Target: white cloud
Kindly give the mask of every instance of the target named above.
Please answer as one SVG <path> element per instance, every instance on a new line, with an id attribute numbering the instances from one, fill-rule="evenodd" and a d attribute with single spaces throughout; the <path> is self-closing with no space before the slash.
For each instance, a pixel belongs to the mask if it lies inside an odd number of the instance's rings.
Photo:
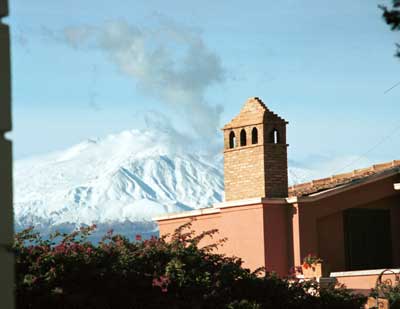
<path id="1" fill-rule="evenodd" d="M 225 73 L 219 57 L 207 47 L 200 34 L 195 31 L 177 25 L 171 22 L 164 22 L 156 29 L 142 29 L 123 21 L 109 21 L 100 26 L 85 26 L 71 27 L 64 29 L 64 39 L 72 46 L 76 48 L 94 48 L 102 50 L 110 61 L 116 66 L 121 73 L 132 78 L 142 94 L 155 98 L 169 106 L 174 112 L 182 116 L 182 120 L 189 124 L 198 137 L 207 137 L 211 140 L 217 136 L 222 109 L 222 105 L 211 105 L 205 98 L 206 91 L 212 85 L 223 82 L 225 78 Z"/>

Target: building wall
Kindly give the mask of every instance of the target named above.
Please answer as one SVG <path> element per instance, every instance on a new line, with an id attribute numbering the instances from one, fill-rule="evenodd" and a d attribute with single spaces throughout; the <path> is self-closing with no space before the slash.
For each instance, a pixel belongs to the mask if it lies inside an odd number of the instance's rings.
<path id="1" fill-rule="evenodd" d="M 345 270 L 346 263 L 345 258 L 344 236 L 343 221 L 343 214 L 341 211 L 334 214 L 318 219 L 317 225 L 318 237 L 318 255 L 325 261 L 324 266 L 328 267 L 328 271 L 341 271 Z"/>
<path id="2" fill-rule="evenodd" d="M 268 199 L 262 204 L 232 206 L 213 209 L 219 213 L 195 216 L 197 220 L 193 222 L 193 227 L 197 234 L 213 228 L 220 230 L 218 236 L 228 238 L 227 244 L 220 248 L 220 253 L 241 257 L 245 262 L 244 266 L 254 269 L 263 266 L 283 276 L 288 274 L 290 267 L 300 265 L 303 258 L 309 253 L 313 253 L 323 258 L 327 265 L 329 271 L 345 271 L 345 256 L 343 211 L 350 208 L 365 208 L 380 209 L 385 208 L 391 210 L 391 218 L 393 257 L 393 267 L 400 267 L 400 192 L 393 189 L 393 183 L 398 181 L 399 174 L 392 177 L 386 178 L 357 187 L 352 186 L 349 190 L 340 193 L 334 192 L 330 195 L 325 192 L 322 198 L 313 200 L 309 198 L 301 199 L 296 203 L 286 203 L 285 199 Z M 176 228 L 191 218 L 172 218 L 158 221 L 161 234 L 170 233 Z"/>
<path id="3" fill-rule="evenodd" d="M 265 188 L 264 156 L 263 146 L 259 144 L 250 146 L 224 150 L 224 168 L 225 190 L 225 197 L 226 201 L 235 200 L 246 198 L 264 197 L 266 193 Z"/>
<path id="4" fill-rule="evenodd" d="M 197 235 L 205 230 L 218 229 L 219 233 L 217 238 L 227 238 L 227 242 L 219 249 L 218 253 L 223 253 L 229 256 L 236 256 L 242 258 L 244 262 L 244 266 L 254 270 L 260 267 L 266 267 L 267 269 L 276 271 L 281 275 L 288 275 L 288 241 L 287 243 L 288 232 L 287 211 L 288 209 L 286 205 L 270 205 L 257 204 L 253 205 L 244 205 L 237 207 L 233 207 L 221 208 L 219 214 L 203 215 L 196 216 L 192 226 Z M 186 222 L 190 221 L 191 217 L 173 219 L 159 220 L 160 235 L 171 233 L 178 227 Z M 204 242 L 199 245 L 205 245 L 211 242 Z"/>
<path id="5" fill-rule="evenodd" d="M 360 271 L 348 272 L 341 274 L 335 274 L 335 277 L 339 284 L 343 284 L 349 289 L 355 290 L 355 292 L 361 293 L 365 295 L 369 295 L 371 291 L 376 285 L 378 278 L 383 270 L 379 270 L 378 272 L 374 271 Z M 399 270 L 393 270 L 391 271 L 387 271 L 382 277 L 382 282 L 389 280 L 394 284 L 396 283 L 396 276 L 399 276 Z"/>
<path id="6" fill-rule="evenodd" d="M 400 209 L 400 192 L 393 190 L 393 184 L 399 176 L 396 175 L 391 177 L 357 187 L 342 193 L 329 196 L 314 202 L 305 202 L 301 204 L 292 218 L 294 231 L 293 232 L 294 238 L 298 237 L 298 247 L 293 249 L 298 251 L 293 254 L 298 257 L 295 261 L 296 264 L 301 263 L 302 258 L 309 253 L 314 253 L 322 257 L 330 266 L 332 271 L 345 271 L 345 255 L 343 221 L 343 211 L 350 208 L 391 209 L 391 217 L 393 260 L 394 266 L 400 265 Z"/>
<path id="7" fill-rule="evenodd" d="M 226 201 L 236 200 L 259 197 L 288 197 L 288 191 L 287 154 L 287 144 L 267 144 L 261 145 L 259 139 L 259 144 L 255 145 L 239 146 L 232 149 L 225 149 L 224 154 L 224 169 L 225 191 L 225 197 Z M 256 126 L 245 128 L 248 135 L 248 139 L 251 138 L 251 129 Z M 236 136 L 240 135 L 240 130 L 234 130 Z"/>
<path id="8" fill-rule="evenodd" d="M 244 266 L 253 270 L 257 268 L 265 266 L 264 254 L 265 250 L 264 245 L 264 234 L 263 205 L 261 204 L 254 205 L 226 208 L 221 208 L 221 222 L 219 230 L 221 231 L 221 236 L 227 237 L 228 241 L 226 243 L 221 249 L 223 253 L 231 256 L 233 255 L 242 258 L 244 262 Z"/>
<path id="9" fill-rule="evenodd" d="M 265 180 L 265 188 L 266 196 L 271 197 L 288 197 L 288 177 L 287 154 L 287 144 L 265 144 L 264 160 Z"/>
<path id="10" fill-rule="evenodd" d="M 10 65 L 10 56 L 9 27 L 3 23 L 2 18 L 8 15 L 8 5 L 6 0 L 0 0 L 0 156 L 0 245 L 0 307 L 6 309 L 13 308 L 14 302 L 13 280 L 14 276 L 14 265 L 13 256 L 9 248 L 13 240 L 13 219 L 12 196 L 12 165 L 11 142 L 5 138 L 5 133 L 11 130 L 11 88 Z"/>
<path id="11" fill-rule="evenodd" d="M 244 266 L 253 269 L 264 266 L 264 244 L 263 221 L 263 209 L 261 204 L 239 207 L 223 208 L 220 213 L 215 214 L 165 220 L 158 221 L 161 236 L 172 232 L 179 226 L 195 218 L 196 220 L 192 222 L 192 229 L 198 234 L 211 229 L 218 229 L 218 233 L 214 240 L 208 239 L 200 243 L 200 247 L 214 242 L 215 239 L 227 238 L 227 241 L 219 248 L 218 252 L 223 253 L 229 256 L 236 256 L 244 259 Z"/>
<path id="12" fill-rule="evenodd" d="M 302 258 L 301 251 L 300 225 L 300 211 L 298 203 L 293 203 L 290 207 L 288 212 L 289 230 L 289 235 L 288 239 L 289 245 L 289 267 L 293 267 L 301 265 Z"/>
<path id="13" fill-rule="evenodd" d="M 264 204 L 264 235 L 265 257 L 265 266 L 267 270 L 272 270 L 283 276 L 289 275 L 290 266 L 289 263 L 291 255 L 290 254 L 291 250 L 290 248 L 291 244 L 289 240 L 290 229 L 289 227 L 288 214 L 290 207 L 284 204 L 272 205 Z"/>

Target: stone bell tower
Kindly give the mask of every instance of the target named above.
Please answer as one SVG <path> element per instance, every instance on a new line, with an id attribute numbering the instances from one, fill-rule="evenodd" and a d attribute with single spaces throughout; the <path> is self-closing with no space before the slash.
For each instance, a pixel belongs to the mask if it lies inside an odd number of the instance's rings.
<path id="1" fill-rule="evenodd" d="M 260 197 L 288 197 L 288 189 L 287 153 L 286 134 L 286 126 L 287 122 L 276 114 L 269 110 L 259 98 L 255 97 L 247 100 L 239 114 L 230 122 L 223 127 L 224 137 L 224 168 L 225 200 L 228 201 Z"/>

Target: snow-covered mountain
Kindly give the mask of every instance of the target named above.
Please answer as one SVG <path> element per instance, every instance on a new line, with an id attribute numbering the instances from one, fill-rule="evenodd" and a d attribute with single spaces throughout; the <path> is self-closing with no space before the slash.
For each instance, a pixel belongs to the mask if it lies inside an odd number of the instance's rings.
<path id="1" fill-rule="evenodd" d="M 206 207 L 223 200 L 223 180 L 222 155 L 214 156 L 206 154 L 195 153 L 175 143 L 169 134 L 161 132 L 132 130 L 94 140 L 88 140 L 63 151 L 30 159 L 20 160 L 15 163 L 14 177 L 15 181 L 15 221 L 17 230 L 32 225 L 45 232 L 55 228 L 69 229 L 79 225 L 96 223 L 99 227 L 99 233 L 110 227 L 131 237 L 136 233 L 154 233 L 157 226 L 150 220 L 153 216 L 168 213 Z M 312 171 L 302 168 L 292 167 L 289 172 L 290 178 L 306 179 Z"/>
<path id="2" fill-rule="evenodd" d="M 72 226 L 91 223 L 111 225 L 129 222 L 141 226 L 153 216 L 170 212 L 175 212 L 209 206 L 223 199 L 223 178 L 221 166 L 221 156 L 214 157 L 192 153 L 177 146 L 168 134 L 161 132 L 139 131 L 133 130 L 107 136 L 103 139 L 85 141 L 64 151 L 16 162 L 14 174 L 15 184 L 15 220 L 17 229 L 32 225 L 44 228 L 55 226 Z M 143 227 L 148 230 L 155 228 L 154 224 L 149 223 Z"/>

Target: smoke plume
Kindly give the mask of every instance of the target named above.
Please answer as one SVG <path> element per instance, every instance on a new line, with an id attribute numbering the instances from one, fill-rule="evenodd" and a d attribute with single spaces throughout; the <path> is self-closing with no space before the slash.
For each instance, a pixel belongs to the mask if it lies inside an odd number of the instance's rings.
<path id="1" fill-rule="evenodd" d="M 205 95 L 210 86 L 223 82 L 225 78 L 225 73 L 219 57 L 207 47 L 200 34 L 192 30 L 180 27 L 171 22 L 165 22 L 156 29 L 142 29 L 123 21 L 110 21 L 100 26 L 87 26 L 71 27 L 64 29 L 64 37 L 70 45 L 76 48 L 93 48 L 100 49 L 117 68 L 121 73 L 133 78 L 137 87 L 143 95 L 152 97 L 169 106 L 173 112 L 181 116 L 190 126 L 198 137 L 205 137 L 212 138 L 216 136 L 222 109 L 221 105 L 214 105 L 207 102 Z"/>

